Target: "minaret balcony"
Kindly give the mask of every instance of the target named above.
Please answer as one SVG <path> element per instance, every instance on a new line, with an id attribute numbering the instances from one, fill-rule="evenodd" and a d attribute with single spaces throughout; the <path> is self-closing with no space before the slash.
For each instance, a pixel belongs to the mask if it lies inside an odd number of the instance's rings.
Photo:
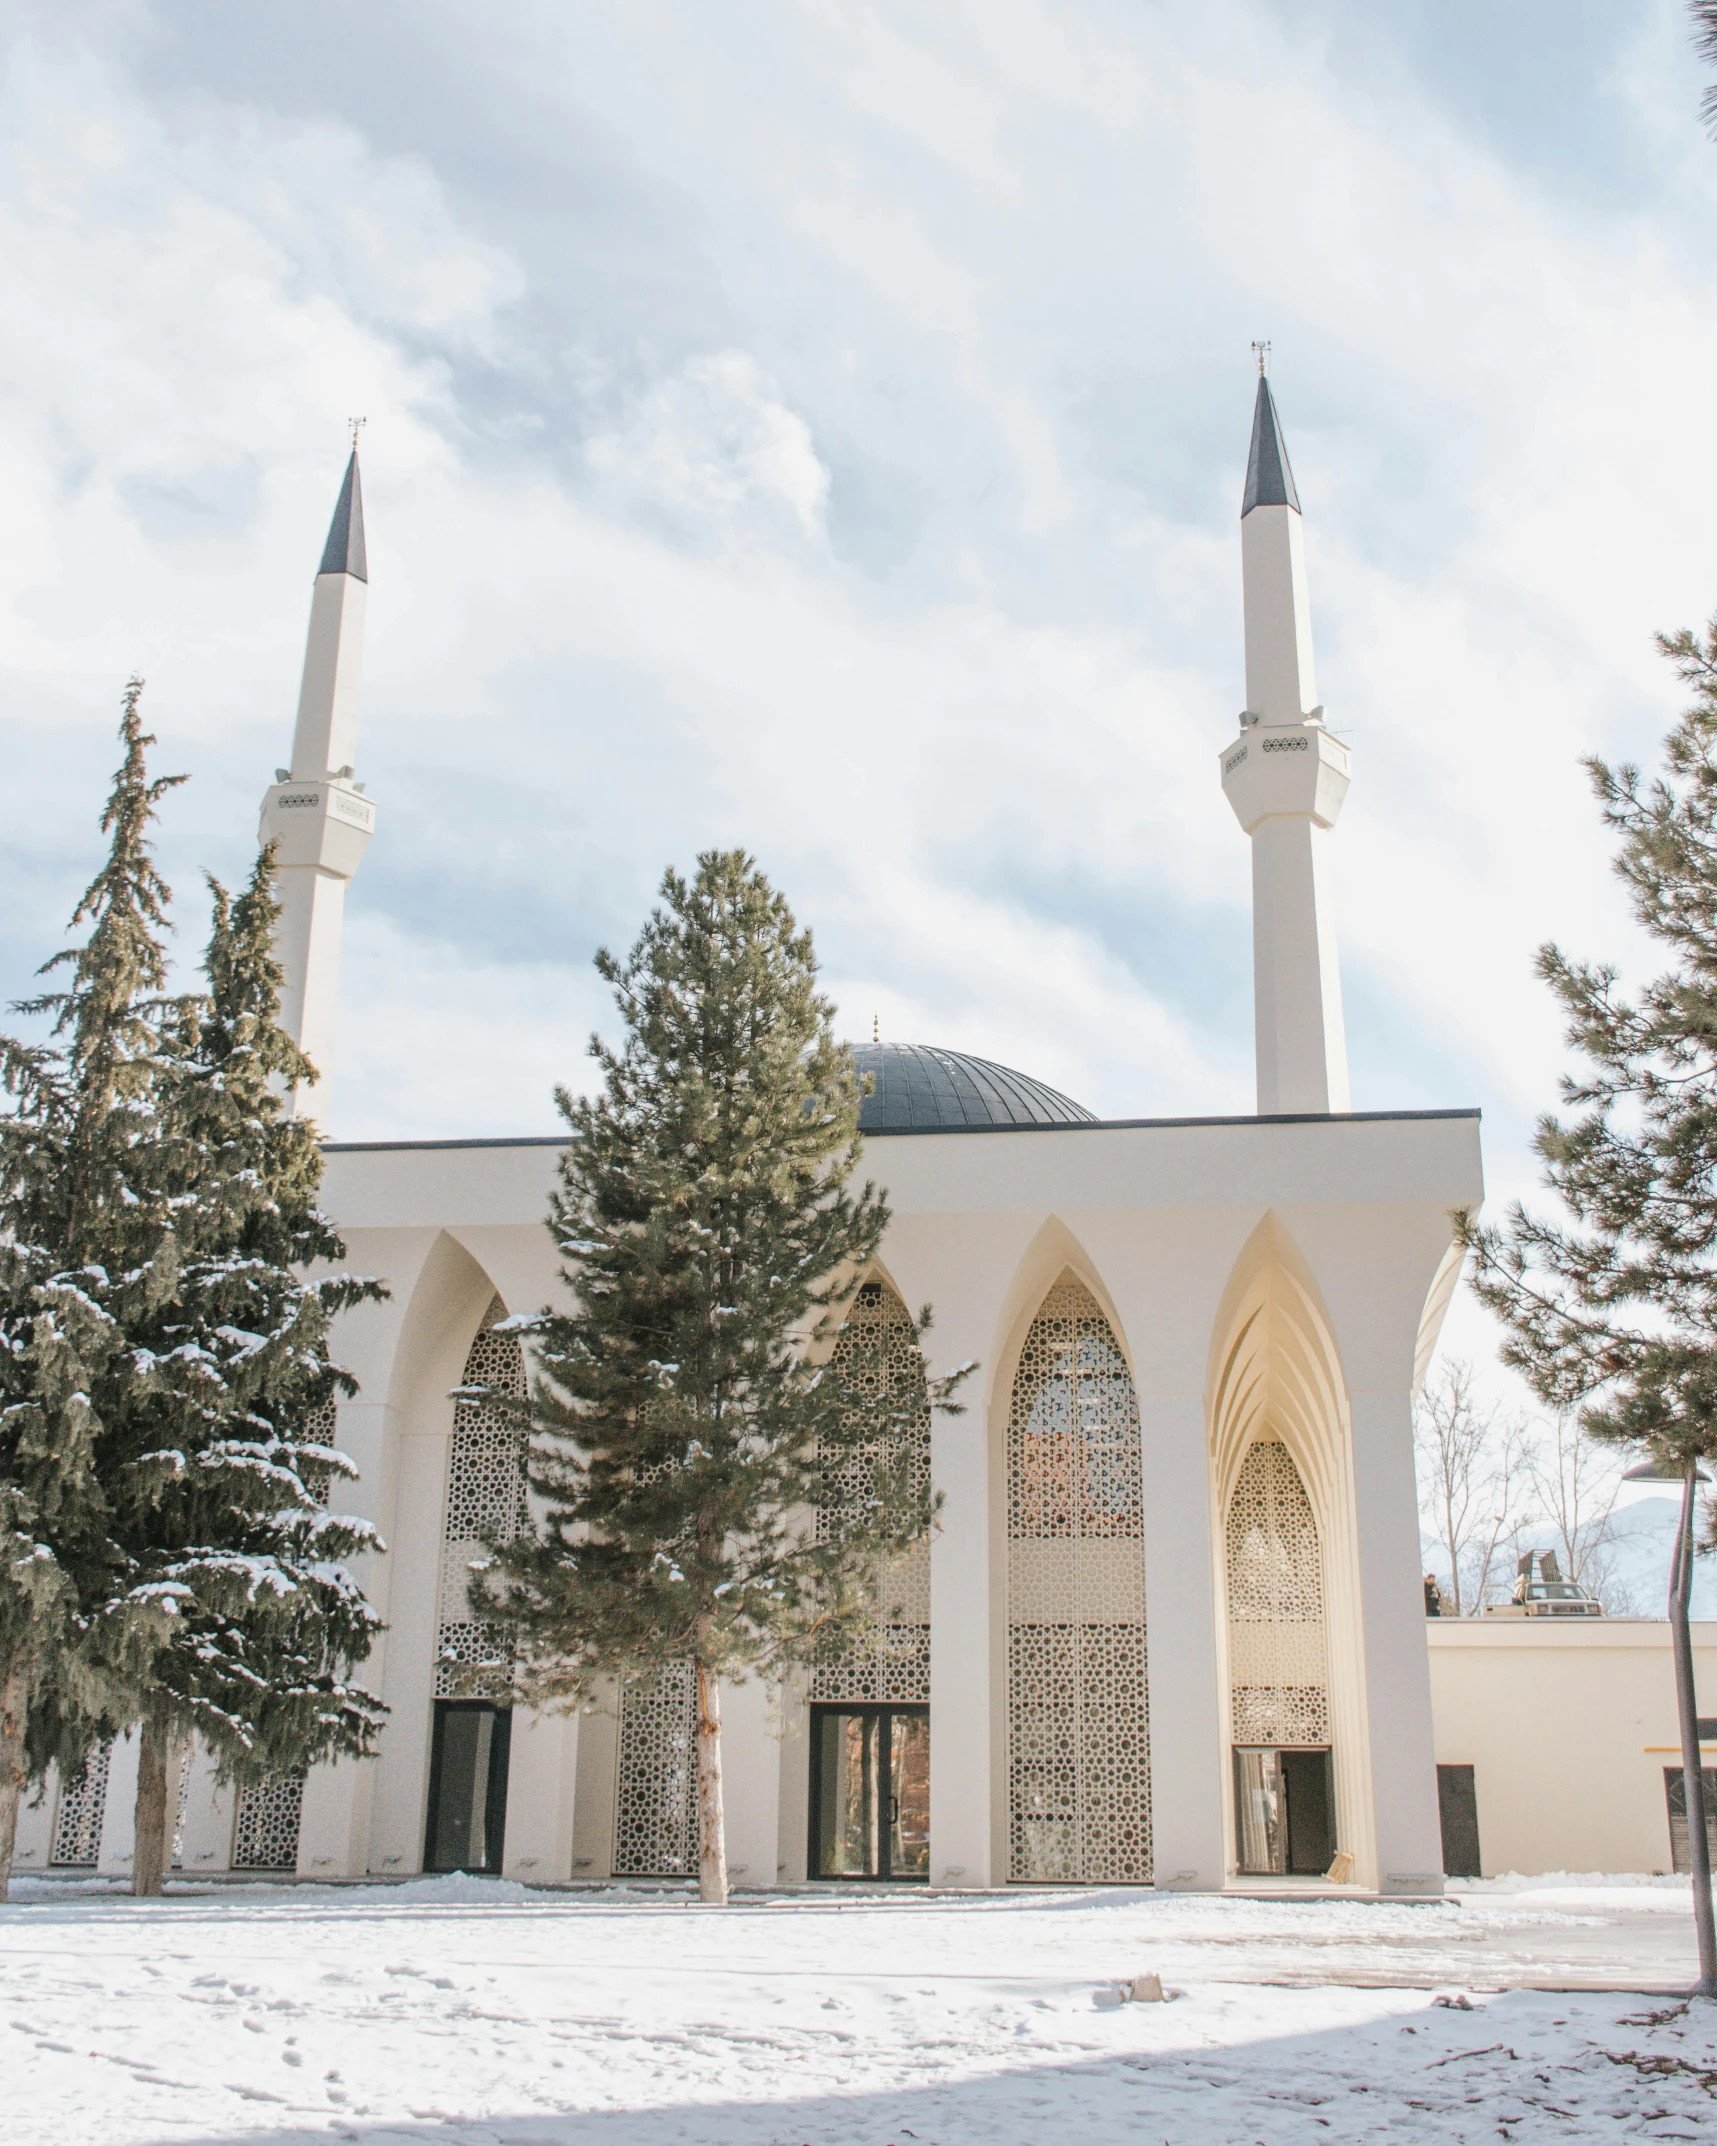
<path id="1" fill-rule="evenodd" d="M 374 803 L 342 780 L 330 779 L 319 781 L 289 781 L 272 786 L 264 798 L 258 840 L 276 843 L 276 860 L 279 867 L 312 867 L 346 880 L 353 876 L 375 828 Z"/>
<path id="2" fill-rule="evenodd" d="M 1349 786 L 1350 758 L 1348 747 L 1316 721 L 1251 725 L 1220 753 L 1223 789 L 1242 827 L 1249 834 L 1265 818 L 1284 815 L 1307 816 L 1326 829 L 1334 824 Z"/>

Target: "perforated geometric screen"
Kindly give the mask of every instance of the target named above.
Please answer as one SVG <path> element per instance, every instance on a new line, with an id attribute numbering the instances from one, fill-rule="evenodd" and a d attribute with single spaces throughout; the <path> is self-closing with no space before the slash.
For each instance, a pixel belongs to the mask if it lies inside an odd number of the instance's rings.
<path id="1" fill-rule="evenodd" d="M 104 1745 L 91 1753 L 79 1775 L 61 1785 L 50 1850 L 50 1865 L 61 1868 L 95 1868 L 98 1864 L 111 1760 L 111 1745 Z"/>
<path id="2" fill-rule="evenodd" d="M 1014 1384 L 1008 1431 L 1008 1749 L 1010 1877 L 1017 1882 L 1150 1882 L 1152 1859 L 1140 1428 L 1135 1387 L 1111 1329 L 1089 1290 L 1069 1278 L 1051 1290 L 1027 1336 Z"/>
<path id="3" fill-rule="evenodd" d="M 176 1749 L 169 1761 L 169 1784 L 172 1795 L 173 1822 L 171 1845 L 171 1867 L 176 1870 L 183 1868 L 190 1787 L 193 1767 L 194 1747 L 187 1741 Z M 172 1785 L 176 1766 L 176 1789 Z"/>
<path id="4" fill-rule="evenodd" d="M 880 1564 L 874 1584 L 875 1617 L 867 1632 L 833 1649 L 811 1669 L 810 1696 L 814 1701 L 928 1702 L 930 1695 L 930 1545 L 926 1539 L 904 1557 Z M 917 1400 L 921 1404 L 908 1437 L 914 1485 L 928 1489 L 931 1463 L 930 1420 L 923 1362 L 906 1309 L 894 1292 L 876 1281 L 859 1289 L 831 1356 L 826 1376 L 843 1387 L 850 1402 L 845 1412 L 848 1428 L 862 1435 L 867 1422 L 884 1422 L 888 1411 Z M 868 1472 L 883 1449 L 879 1438 L 854 1454 L 845 1469 L 854 1499 L 864 1496 Z M 819 1534 L 826 1536 L 827 1521 L 819 1514 Z"/>
<path id="5" fill-rule="evenodd" d="M 306 1774 L 301 1771 L 272 1782 L 245 1785 L 239 1792 L 236 1808 L 232 1868 L 236 1870 L 269 1871 L 296 1870 Z"/>
<path id="6" fill-rule="evenodd" d="M 1324 1746 L 1330 1742 L 1327 1652 L 1320 1547 L 1316 1523 L 1299 1472 L 1284 1443 L 1260 1439 L 1247 1450 L 1231 1497 L 1226 1526 L 1229 1661 L 1233 1742 L 1269 1746 Z"/>
<path id="7" fill-rule="evenodd" d="M 616 1875 L 685 1877 L 697 1871 L 696 1776 L 696 1679 L 692 1663 L 667 1664 L 652 1679 L 627 1685 L 621 1697 L 613 1865 Z"/>
<path id="8" fill-rule="evenodd" d="M 337 1421 L 336 1404 L 331 1400 L 317 1406 L 307 1417 L 303 1428 L 302 1443 L 333 1447 L 336 1442 Z M 326 1506 L 333 1479 L 332 1470 L 325 1464 L 306 1462 L 300 1468 L 300 1478 L 312 1500 L 319 1506 Z"/>
<path id="9" fill-rule="evenodd" d="M 464 1400 L 456 1403 L 449 1457 L 439 1592 L 435 1690 L 436 1697 L 505 1697 L 512 1681 L 512 1638 L 504 1624 L 472 1620 L 468 1595 L 471 1563 L 485 1552 L 481 1536 L 491 1531 L 505 1540 L 529 1529 L 529 1515 L 521 1432 L 491 1408 Z M 461 1384 L 491 1386 L 517 1399 L 526 1395 L 525 1355 L 516 1336 L 492 1331 L 507 1311 L 498 1294 L 490 1305 L 466 1359 Z"/>

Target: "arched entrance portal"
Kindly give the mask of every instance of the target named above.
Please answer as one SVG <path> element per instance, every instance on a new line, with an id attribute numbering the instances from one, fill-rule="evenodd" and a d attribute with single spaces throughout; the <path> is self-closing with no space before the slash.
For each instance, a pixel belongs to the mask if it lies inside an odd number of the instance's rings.
<path id="1" fill-rule="evenodd" d="M 874 1576 L 872 1621 L 863 1633 L 832 1648 L 811 1670 L 808 1871 L 819 1878 L 927 1880 L 929 1875 L 930 1552 L 927 1540 L 900 1559 L 882 1563 Z M 906 1306 L 887 1284 L 874 1278 L 859 1289 L 830 1357 L 826 1376 L 842 1393 L 849 1427 L 863 1437 L 871 1427 L 908 1421 L 905 1459 L 926 1488 L 930 1472 L 930 1415 L 923 1362 Z M 850 1496 L 863 1498 L 874 1458 L 892 1457 L 878 1429 L 852 1458 Z"/>
<path id="2" fill-rule="evenodd" d="M 507 1536 L 529 1527 L 521 1432 L 495 1409 L 463 1399 L 456 1404 L 448 1461 L 439 1594 L 431 1758 L 424 1866 L 427 1871 L 497 1871 L 501 1868 L 511 1724 L 512 1635 L 506 1626 L 473 1618 L 468 1593 L 472 1561 L 483 1554 L 485 1535 Z M 507 1309 L 497 1294 L 488 1308 L 465 1361 L 462 1384 L 490 1386 L 522 1399 L 527 1375 L 518 1337 L 496 1329 Z"/>
<path id="3" fill-rule="evenodd" d="M 1335 1847 L 1328 1662 L 1321 1547 L 1312 1507 L 1292 1455 L 1279 1439 L 1260 1437 L 1247 1448 L 1231 1495 L 1226 1524 L 1229 1665 L 1238 1865 L 1250 1874 L 1319 1874 L 1328 1869 Z"/>
<path id="4" fill-rule="evenodd" d="M 1010 1878 L 1016 1882 L 1150 1882 L 1151 1872 L 1150 1779 L 1140 1429 L 1134 1382 L 1112 1330 L 1088 1288 L 1068 1274 L 1049 1292 L 1029 1330 L 1016 1371 L 1007 1434 L 1008 1554 L 1007 1704 Z"/>

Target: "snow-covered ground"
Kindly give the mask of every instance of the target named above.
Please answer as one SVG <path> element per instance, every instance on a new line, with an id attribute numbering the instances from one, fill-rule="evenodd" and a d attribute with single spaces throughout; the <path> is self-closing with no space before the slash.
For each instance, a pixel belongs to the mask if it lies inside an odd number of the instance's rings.
<path id="1" fill-rule="evenodd" d="M 423 2146 L 670 2146 L 976 2146 L 976 2142 L 1221 2146 L 1412 2136 L 1421 2142 L 1717 2137 L 1717 2008 L 1589 1985 L 1669 1988 L 1692 1972 L 1686 1881 L 1606 1883 L 1500 1881 L 1440 1905 L 1087 1894 L 743 1897 L 725 1912 L 625 1888 L 568 1896 L 461 1878 L 355 1889 L 242 1887 L 138 1904 L 95 1887 L 24 1880 L 0 1920 L 0 2133 L 14 2146 L 418 2141 Z M 1121 1980 L 1153 1970 L 1182 1995 L 1162 2005 L 1119 2001 Z M 1575 1992 L 1509 1987 L 1521 1981 L 1586 1983 Z"/>

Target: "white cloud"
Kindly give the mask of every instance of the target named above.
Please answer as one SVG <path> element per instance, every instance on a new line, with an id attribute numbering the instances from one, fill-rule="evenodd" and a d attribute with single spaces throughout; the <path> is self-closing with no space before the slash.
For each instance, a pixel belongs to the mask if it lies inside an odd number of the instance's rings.
<path id="1" fill-rule="evenodd" d="M 1561 1045 L 1530 954 L 1552 932 L 1589 954 L 1636 950 L 1575 756 L 1650 748 L 1676 698 L 1648 637 L 1712 608 L 1706 383 L 1717 348 L 1717 298 L 1690 236 L 1717 172 L 1681 105 L 1664 5 L 1615 56 L 1616 109 L 1653 151 L 1625 199 L 1570 202 L 1382 52 L 1372 79 L 1295 10 L 954 0 L 934 9 L 778 1 L 740 33 L 709 9 L 572 10 L 525 0 L 501 23 L 447 7 L 366 10 L 362 34 L 395 42 L 391 93 L 293 72 L 273 18 L 224 16 L 225 45 L 173 42 L 171 12 L 64 10 L 13 41 L 0 112 L 0 724 L 26 816 L 0 869 L 1 945 L 18 989 L 83 881 L 119 682 L 145 668 L 165 764 L 195 769 L 163 827 L 172 868 L 241 870 L 262 783 L 285 747 L 307 591 L 350 414 L 366 413 L 373 619 L 362 751 L 382 825 L 354 894 L 336 1131 L 546 1129 L 551 1076 L 580 1077 L 594 938 L 627 939 L 663 865 L 713 841 L 752 845 L 816 927 L 849 1020 L 1009 1059 L 1113 1113 L 1246 1107 L 1246 855 L 1215 778 L 1239 695 L 1237 507 L 1252 334 L 1269 334 L 1306 510 L 1323 693 L 1357 760 L 1338 850 L 1360 1102 L 1484 1102 L 1493 1185 L 1527 1182 L 1526 1122 L 1551 1096 Z"/>
<path id="2" fill-rule="evenodd" d="M 727 529 L 758 510 L 783 512 L 805 537 L 822 536 L 830 482 L 804 419 L 783 404 L 755 359 L 743 350 L 729 350 L 690 359 L 678 372 L 637 399 L 618 428 L 596 432 L 586 444 L 587 459 L 616 505 L 656 507 L 682 527 Z"/>

